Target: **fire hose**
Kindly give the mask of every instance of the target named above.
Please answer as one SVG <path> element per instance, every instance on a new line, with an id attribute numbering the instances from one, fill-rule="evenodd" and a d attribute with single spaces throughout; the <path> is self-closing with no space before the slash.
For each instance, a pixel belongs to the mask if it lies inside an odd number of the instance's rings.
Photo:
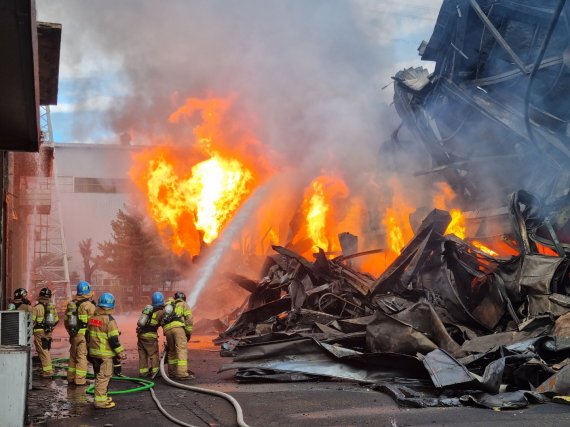
<path id="1" fill-rule="evenodd" d="M 209 394 L 223 398 L 231 403 L 235 410 L 237 423 L 241 427 L 250 427 L 244 422 L 243 411 L 237 400 L 230 395 L 219 391 L 198 387 L 185 385 L 172 380 L 168 377 L 164 367 L 164 363 L 166 356 L 165 351 L 160 361 L 160 371 L 163 379 L 169 384 L 175 387 L 200 393 Z M 149 390 L 152 398 L 161 413 L 168 419 L 177 424 L 187 427 L 195 427 L 176 418 L 166 411 L 161 404 L 153 389 L 155 385 L 153 381 L 137 378 L 128 377 L 120 375 L 111 377 L 115 380 L 135 382 L 142 385 L 138 387 L 128 389 L 109 391 L 108 395 L 114 395 L 131 393 Z M 54 367 L 61 369 L 67 370 L 67 366 L 60 364 L 63 362 L 68 362 L 70 358 L 58 358 L 53 360 Z M 90 385 L 85 392 L 89 394 L 94 394 L 94 385 Z M 65 379 L 66 375 L 55 375 L 56 378 L 61 378 Z M 88 373 L 87 378 L 94 378 L 94 374 Z"/>
<path id="2" fill-rule="evenodd" d="M 115 390 L 107 392 L 110 395 L 114 395 L 125 394 L 144 391 L 150 389 L 151 391 L 155 384 L 154 382 L 149 380 L 138 378 L 129 377 L 120 375 L 120 376 L 115 375 L 111 378 L 115 380 L 132 382 L 143 385 L 138 387 L 120 390 Z M 68 362 L 70 358 L 57 358 L 53 359 L 54 367 L 61 369 L 67 370 L 67 366 L 59 364 L 62 362 Z M 86 394 L 94 394 L 94 385 L 90 385 L 86 390 Z M 54 375 L 53 377 L 66 379 L 66 375 Z M 92 373 L 87 373 L 87 378 L 93 378 L 95 377 Z"/>
<path id="3" fill-rule="evenodd" d="M 168 377 L 164 367 L 164 362 L 166 357 L 166 353 L 165 351 L 160 361 L 160 371 L 163 379 L 169 384 L 175 387 L 182 389 L 221 397 L 230 402 L 236 411 L 236 417 L 238 426 L 243 427 L 250 427 L 244 422 L 243 411 L 237 400 L 230 395 L 222 392 L 205 388 L 186 385 L 172 380 Z M 154 390 L 150 388 L 151 395 L 159 410 L 163 415 L 173 422 L 183 426 L 194 427 L 193 425 L 185 423 L 182 421 L 177 419 L 171 415 L 163 408 L 155 394 Z"/>

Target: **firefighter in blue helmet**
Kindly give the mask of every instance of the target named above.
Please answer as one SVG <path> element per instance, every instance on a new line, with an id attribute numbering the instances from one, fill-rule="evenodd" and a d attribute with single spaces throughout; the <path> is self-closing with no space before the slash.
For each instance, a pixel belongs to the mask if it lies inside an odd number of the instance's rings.
<path id="1" fill-rule="evenodd" d="M 152 377 L 159 371 L 159 358 L 158 329 L 163 319 L 165 302 L 163 294 L 159 292 L 155 292 L 152 296 L 150 305 L 145 306 L 139 318 L 136 331 L 138 340 L 137 344 L 139 357 L 139 375 L 142 377 L 147 376 Z"/>
<path id="2" fill-rule="evenodd" d="M 120 333 L 115 320 L 112 315 L 115 307 L 115 299 L 113 295 L 109 293 L 104 293 L 100 296 L 95 312 L 88 322 L 87 328 L 88 340 L 88 351 L 91 358 L 95 374 L 94 402 L 95 408 L 102 409 L 107 409 L 115 407 L 115 402 L 107 395 L 108 385 L 113 374 L 113 358 L 117 357 L 121 359 L 126 359 L 126 353 L 119 341 L 119 337 Z"/>
<path id="3" fill-rule="evenodd" d="M 96 307 L 94 301 L 92 301 L 93 294 L 89 283 L 85 281 L 80 281 L 76 287 L 76 297 L 67 306 L 64 318 L 64 324 L 69 335 L 70 347 L 70 354 L 67 375 L 68 384 L 82 385 L 86 384 L 87 366 L 87 343 L 85 335 L 89 318 L 94 314 Z"/>

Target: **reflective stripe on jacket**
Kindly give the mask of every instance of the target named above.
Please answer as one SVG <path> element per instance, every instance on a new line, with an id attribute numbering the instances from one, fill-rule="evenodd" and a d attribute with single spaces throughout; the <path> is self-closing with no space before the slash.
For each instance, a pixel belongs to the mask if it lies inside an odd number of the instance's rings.
<path id="1" fill-rule="evenodd" d="M 182 300 L 177 300 L 174 311 L 175 314 L 173 320 L 163 325 L 163 330 L 166 331 L 171 329 L 175 327 L 180 327 L 184 328 L 187 334 L 191 334 L 193 329 L 193 317 L 192 312 L 190 308 L 186 302 Z"/>
<path id="2" fill-rule="evenodd" d="M 94 314 L 90 318 L 88 322 L 87 328 L 89 340 L 88 341 L 88 347 L 89 355 L 93 357 L 105 358 L 112 357 L 123 352 L 124 348 L 119 344 L 119 331 L 116 322 L 112 316 L 113 310 L 97 307 Z"/>
<path id="3" fill-rule="evenodd" d="M 163 307 L 154 309 L 149 322 L 146 326 L 142 328 L 138 336 L 145 339 L 154 340 L 158 338 L 158 328 L 161 324 L 164 313 Z"/>
<path id="4" fill-rule="evenodd" d="M 45 330 L 44 322 L 46 313 L 46 308 L 49 308 L 54 315 L 54 323 L 53 328 L 59 322 L 59 318 L 55 309 L 48 298 L 40 298 L 36 304 L 33 308 L 32 313 L 33 330 L 36 331 Z"/>
<path id="5" fill-rule="evenodd" d="M 85 335 L 87 328 L 87 324 L 90 317 L 95 313 L 96 307 L 93 303 L 89 298 L 83 298 L 81 299 L 75 299 L 74 302 L 77 308 L 77 313 L 79 325 L 79 328 L 76 335 Z M 67 328 L 68 315 L 70 311 L 70 303 L 67 308 L 64 318 L 64 322 Z"/>

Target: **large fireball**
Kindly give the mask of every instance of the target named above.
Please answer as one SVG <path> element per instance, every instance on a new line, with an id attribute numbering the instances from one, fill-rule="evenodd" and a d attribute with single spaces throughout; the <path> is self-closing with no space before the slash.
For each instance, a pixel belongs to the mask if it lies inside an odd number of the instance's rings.
<path id="1" fill-rule="evenodd" d="M 230 100 L 213 98 L 204 100 L 192 98 L 170 116 L 169 122 L 183 126 L 189 118 L 198 113 L 202 121 L 191 130 L 195 139 L 192 144 L 184 145 L 159 146 L 146 150 L 135 157 L 135 164 L 131 171 L 131 175 L 146 197 L 149 214 L 155 222 L 164 238 L 176 253 L 186 252 L 192 254 L 199 254 L 202 243 L 210 244 L 219 236 L 224 227 L 254 188 L 256 184 L 256 174 L 245 162 L 228 154 L 232 145 L 239 146 L 241 141 L 228 141 L 225 136 L 224 125 L 234 129 L 238 126 L 225 116 L 230 104 Z"/>

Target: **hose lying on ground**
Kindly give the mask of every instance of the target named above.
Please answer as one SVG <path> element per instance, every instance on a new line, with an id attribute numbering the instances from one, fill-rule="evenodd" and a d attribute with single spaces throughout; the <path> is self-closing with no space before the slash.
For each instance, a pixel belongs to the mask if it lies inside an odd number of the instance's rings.
<path id="1" fill-rule="evenodd" d="M 209 394 L 224 398 L 232 404 L 235 409 L 237 422 L 240 427 L 249 427 L 245 422 L 243 416 L 243 411 L 237 400 L 230 395 L 219 391 L 199 387 L 191 386 L 171 380 L 167 375 L 164 367 L 164 363 L 166 355 L 166 351 L 160 361 L 160 371 L 163 378 L 168 384 L 178 388 L 201 393 Z M 183 422 L 173 417 L 164 410 L 157 398 L 152 388 L 150 389 L 153 399 L 162 413 L 172 421 L 180 425 L 194 427 L 191 425 Z"/>
<path id="2" fill-rule="evenodd" d="M 152 388 L 155 384 L 154 382 L 146 379 L 129 377 L 123 376 L 113 376 L 112 379 L 114 380 L 134 382 L 142 385 L 138 387 L 128 389 L 120 390 L 109 391 L 108 394 L 111 395 L 115 395 L 131 393 L 144 391 Z M 67 370 L 68 367 L 59 363 L 70 361 L 68 358 L 57 358 L 52 361 L 54 367 Z M 94 383 L 86 389 L 86 394 L 94 394 Z M 55 378 L 61 378 L 65 379 L 67 377 L 64 375 L 54 375 Z M 93 378 L 95 377 L 92 373 L 87 373 L 87 378 Z"/>
<path id="3" fill-rule="evenodd" d="M 164 363 L 166 356 L 166 351 L 160 361 L 160 371 L 162 376 L 167 383 L 175 387 L 187 390 L 221 397 L 230 402 L 233 406 L 236 412 L 236 418 L 237 422 L 240 427 L 250 427 L 244 422 L 243 411 L 237 400 L 230 395 L 219 391 L 182 384 L 172 380 L 167 375 L 164 367 Z M 108 395 L 124 394 L 142 391 L 149 390 L 153 399 L 159 410 L 164 416 L 173 422 L 186 427 L 196 427 L 180 420 L 174 417 L 163 408 L 153 389 L 156 384 L 152 381 L 140 378 L 136 378 L 121 376 L 114 376 L 111 378 L 115 380 L 136 382 L 143 385 L 132 389 L 109 391 Z M 55 358 L 53 362 L 54 367 L 67 370 L 68 367 L 59 363 L 70 361 L 69 358 Z M 94 394 L 94 385 L 90 385 L 85 392 L 89 394 Z M 94 378 L 94 374 L 88 373 L 86 378 Z M 67 378 L 63 375 L 53 375 L 57 378 Z"/>

